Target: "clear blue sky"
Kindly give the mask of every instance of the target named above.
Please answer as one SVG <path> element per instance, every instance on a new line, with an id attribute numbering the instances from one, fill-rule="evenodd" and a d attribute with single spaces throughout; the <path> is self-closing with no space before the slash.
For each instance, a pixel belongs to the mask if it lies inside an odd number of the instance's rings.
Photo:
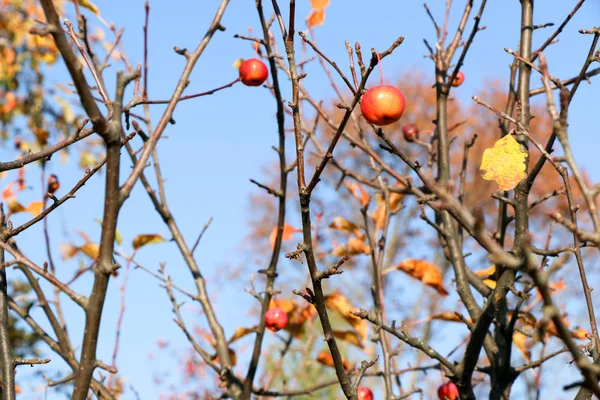
<path id="1" fill-rule="evenodd" d="M 218 288 L 209 284 L 221 267 L 245 262 L 240 256 L 240 244 L 246 233 L 249 208 L 248 196 L 258 190 L 247 179 L 261 177 L 261 168 L 276 161 L 272 147 L 277 141 L 274 100 L 266 89 L 245 87 L 240 85 L 220 93 L 180 104 L 174 116 L 178 124 L 169 126 L 159 147 L 169 203 L 188 241 L 192 242 L 210 216 L 215 220 L 197 252 L 200 267 L 207 278 L 217 312 L 229 335 L 236 326 L 253 324 L 246 315 L 253 298 L 240 290 L 246 286 L 250 276 L 240 276 L 242 281 Z M 434 43 L 434 31 L 420 1 L 386 1 L 332 0 L 327 12 L 325 25 L 315 29 L 322 50 L 346 69 L 347 57 L 343 41 L 360 41 L 364 49 L 383 50 L 399 36 L 406 36 L 405 42 L 384 64 L 387 77 L 414 69 L 433 74 L 432 62 L 423 57 L 426 52 L 423 37 Z M 157 362 L 148 362 L 148 353 L 156 353 L 156 340 L 163 337 L 180 353 L 188 347 L 183 335 L 173 322 L 167 296 L 154 279 L 140 271 L 131 271 L 118 364 L 119 370 L 144 399 L 157 398 L 156 387 L 152 381 L 153 372 L 170 369 L 174 384 L 180 379 L 175 360 L 163 354 Z M 150 32 L 149 95 L 152 99 L 169 98 L 185 61 L 173 52 L 173 46 L 195 48 L 211 20 L 218 1 L 155 1 L 151 2 Z M 519 32 L 519 1 L 490 1 L 481 23 L 488 28 L 479 33 L 463 68 L 467 78 L 457 95 L 466 100 L 485 84 L 487 78 L 505 78 L 512 59 L 502 48 L 516 49 Z M 217 33 L 192 74 L 187 94 L 211 89 L 235 79 L 237 71 L 231 66 L 236 58 L 252 56 L 248 43 L 232 37 L 235 33 L 246 34 L 249 25 L 258 30 L 254 1 L 232 1 L 223 20 L 227 30 Z M 587 2 L 560 37 L 560 41 L 546 52 L 552 75 L 567 79 L 578 73 L 591 39 L 576 32 L 581 28 L 590 28 L 596 23 L 600 8 L 597 2 Z M 600 171 L 596 163 L 600 132 L 590 110 L 597 100 L 593 96 L 593 86 L 583 83 L 570 112 L 570 133 L 575 154 L 593 178 L 599 181 Z M 84 230 L 97 240 L 100 228 L 93 219 L 101 217 L 103 177 L 97 176 L 78 193 L 77 197 L 48 219 L 55 234 L 55 258 L 62 230 Z M 143 0 L 113 1 L 96 1 L 105 20 L 125 27 L 124 42 L 129 60 L 134 63 L 142 61 Z M 137 188 L 122 210 L 119 228 L 125 240 L 124 249 L 129 253 L 131 240 L 137 233 L 161 233 L 169 237 L 168 231 L 155 213 L 145 193 Z M 148 267 L 155 270 L 165 260 L 169 274 L 182 286 L 189 287 L 190 275 L 172 242 L 142 249 L 137 259 Z M 120 299 L 117 283 L 123 275 L 111 285 L 102 326 L 99 357 L 110 363 Z M 536 3 L 534 23 L 561 22 L 576 1 L 549 0 Z M 305 82 L 316 98 L 331 99 L 334 95 L 319 68 L 311 68 Z M 23 246 L 41 264 L 44 259 L 39 227 L 18 237 Z M 54 158 L 50 170 L 59 173 L 64 190 L 81 178 L 81 171 L 71 165 L 63 167 Z M 82 313 L 74 307 L 68 307 L 69 331 L 76 343 L 80 340 Z M 309 1 L 298 1 L 297 15 L 300 22 L 309 12 Z M 535 31 L 534 48 L 542 43 L 553 28 Z M 443 0 L 434 0 L 429 3 L 438 19 L 443 15 Z M 52 81 L 61 82 L 65 79 L 64 67 L 59 66 L 53 70 Z M 50 372 L 61 362 L 50 352 L 42 354 L 53 359 L 52 365 L 35 369 Z M 76 287 L 85 295 L 89 294 L 89 279 L 83 279 Z M 58 263 L 66 278 L 75 265 Z M 161 106 L 153 106 L 153 122 L 158 122 Z M 62 398 L 51 389 L 47 399 Z M 21 366 L 18 377 L 30 373 Z M 40 398 L 40 394 L 22 396 L 27 399 Z M 19 380 L 26 390 L 32 389 L 24 380 Z M 188 322 L 203 324 L 202 317 Z M 465 1 L 455 1 L 456 11 Z M 541 83 L 534 75 L 533 88 Z M 125 172 L 130 164 L 124 155 Z M 274 29 L 275 37 L 279 39 L 279 31 Z M 133 398 L 130 391 L 124 398 Z M 453 21 L 459 16 L 455 10 Z"/>

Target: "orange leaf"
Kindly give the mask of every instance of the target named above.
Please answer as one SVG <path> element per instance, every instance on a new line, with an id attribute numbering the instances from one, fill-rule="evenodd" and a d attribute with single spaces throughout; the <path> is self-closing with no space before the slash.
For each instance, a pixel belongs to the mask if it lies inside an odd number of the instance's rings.
<path id="1" fill-rule="evenodd" d="M 344 319 L 349 322 L 362 340 L 365 341 L 367 337 L 367 322 L 351 312 L 359 311 L 349 303 L 348 299 L 339 293 L 335 293 L 325 297 L 325 303 L 327 308 L 334 310 L 341 314 Z"/>
<path id="2" fill-rule="evenodd" d="M 292 313 L 296 308 L 297 304 L 294 302 L 290 300 L 284 299 L 272 299 L 270 303 L 269 309 L 275 308 L 279 308 L 288 314 Z"/>
<path id="3" fill-rule="evenodd" d="M 283 228 L 282 241 L 288 241 L 292 239 L 292 234 L 300 232 L 303 230 L 295 228 L 291 225 L 286 223 Z M 269 237 L 269 241 L 272 249 L 273 247 L 274 249 L 278 227 L 276 226 L 272 231 Z"/>
<path id="4" fill-rule="evenodd" d="M 328 6 L 330 2 L 330 0 L 310 0 L 311 6 L 313 9 L 324 8 Z"/>
<path id="5" fill-rule="evenodd" d="M 33 201 L 27 206 L 26 211 L 27 211 L 35 217 L 37 216 L 43 211 L 44 207 L 44 202 L 42 201 Z"/>
<path id="6" fill-rule="evenodd" d="M 490 277 L 494 276 L 496 269 L 496 268 L 495 264 L 492 264 L 492 266 L 488 268 L 487 269 L 474 271 L 475 274 L 480 277 Z"/>
<path id="7" fill-rule="evenodd" d="M 371 197 L 367 193 L 362 187 L 362 186 L 355 182 L 350 183 L 345 181 L 344 183 L 346 187 L 353 197 L 359 201 L 362 206 L 367 206 Z"/>
<path id="8" fill-rule="evenodd" d="M 348 240 L 347 244 L 345 245 L 336 246 L 332 252 L 332 255 L 336 256 L 340 256 L 348 255 L 352 256 L 362 254 L 370 254 L 371 250 L 370 246 L 366 245 L 366 243 L 362 240 L 352 236 Z"/>
<path id="9" fill-rule="evenodd" d="M 137 250 L 142 247 L 148 244 L 151 244 L 165 242 L 165 239 L 159 234 L 141 234 L 136 236 L 133 240 L 132 245 L 134 250 Z"/>
<path id="10" fill-rule="evenodd" d="M 589 332 L 582 328 L 577 328 L 576 330 L 572 331 L 571 332 L 571 336 L 574 338 L 584 340 L 585 338 L 586 340 L 589 335 Z"/>
<path id="11" fill-rule="evenodd" d="M 309 28 L 310 28 L 321 25 L 324 23 L 324 19 L 325 15 L 324 9 L 320 8 L 321 9 L 313 9 L 306 21 Z"/>
<path id="12" fill-rule="evenodd" d="M 6 201 L 12 197 L 14 197 L 15 193 L 12 191 L 13 185 L 14 187 L 15 182 L 11 182 L 3 189 L 2 194 L 2 201 Z"/>
<path id="13" fill-rule="evenodd" d="M 332 229 L 337 230 L 344 232 L 353 233 L 360 239 L 364 239 L 364 235 L 356 224 L 344 218 L 340 217 L 335 217 L 333 221 L 328 227 Z"/>
<path id="14" fill-rule="evenodd" d="M 356 333 L 356 332 L 348 330 L 343 330 L 345 331 L 334 331 L 333 334 L 338 339 L 342 340 L 359 347 L 364 349 L 364 345 L 362 344 L 360 339 Z"/>
<path id="15" fill-rule="evenodd" d="M 320 363 L 326 366 L 333 367 L 335 366 L 333 358 L 328 350 L 322 350 L 317 356 L 316 360 Z M 343 358 L 342 357 L 342 362 L 345 370 L 349 370 L 350 366 L 348 362 Z"/>
<path id="16" fill-rule="evenodd" d="M 425 284 L 430 286 L 437 290 L 440 295 L 447 296 L 448 292 L 444 289 L 442 276 L 436 266 L 424 260 L 407 259 L 398 264 L 396 268 L 403 271 L 416 279 L 420 280 Z"/>
<path id="17" fill-rule="evenodd" d="M 60 252 L 62 260 L 66 260 L 70 259 L 75 256 L 78 252 L 79 251 L 77 247 L 71 244 L 62 243 L 60 247 Z"/>
<path id="18" fill-rule="evenodd" d="M 442 313 L 436 314 L 431 316 L 430 319 L 435 320 L 440 320 L 452 322 L 462 322 L 462 321 L 455 312 L 443 312 Z"/>

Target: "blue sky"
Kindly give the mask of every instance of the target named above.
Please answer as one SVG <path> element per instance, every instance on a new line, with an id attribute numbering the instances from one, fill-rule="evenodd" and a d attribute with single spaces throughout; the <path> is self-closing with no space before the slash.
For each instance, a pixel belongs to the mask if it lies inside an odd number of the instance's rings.
<path id="1" fill-rule="evenodd" d="M 277 141 L 274 100 L 267 90 L 237 85 L 226 91 L 179 104 L 174 116 L 177 123 L 168 127 L 159 148 L 169 203 L 188 241 L 192 242 L 210 217 L 215 218 L 197 253 L 199 264 L 207 279 L 217 312 L 229 335 L 239 324 L 251 325 L 246 314 L 253 298 L 239 290 L 246 286 L 250 276 L 240 276 L 243 282 L 217 287 L 209 285 L 220 268 L 245 261 L 240 254 L 240 243 L 246 234 L 249 209 L 248 196 L 259 190 L 247 180 L 262 177 L 261 167 L 275 162 L 275 154 L 271 148 Z M 434 30 L 420 1 L 333 0 L 327 10 L 325 25 L 315 30 L 320 48 L 347 71 L 347 55 L 343 41 L 360 41 L 363 49 L 383 50 L 399 36 L 406 36 L 405 42 L 384 64 L 386 78 L 416 69 L 433 75 L 432 62 L 422 56 L 427 52 L 422 40 L 435 41 Z M 156 353 L 156 339 L 161 338 L 171 342 L 171 347 L 181 350 L 187 348 L 183 336 L 172 320 L 167 296 L 154 279 L 139 270 L 131 272 L 118 368 L 144 399 L 156 398 L 156 389 L 151 378 L 158 365 L 148 361 L 148 353 Z M 195 48 L 211 20 L 218 1 L 154 1 L 151 5 L 149 45 L 149 96 L 153 99 L 169 98 L 185 61 L 172 51 L 173 46 Z M 466 81 L 455 95 L 466 101 L 491 78 L 506 78 L 512 57 L 502 49 L 509 47 L 516 50 L 519 32 L 519 2 L 490 1 L 481 23 L 488 28 L 479 33 L 464 64 Z M 236 58 L 253 56 L 248 42 L 232 38 L 235 33 L 246 34 L 249 26 L 258 31 L 258 22 L 253 1 L 232 1 L 223 20 L 227 30 L 216 34 L 191 76 L 187 94 L 213 89 L 236 78 L 237 72 L 232 65 Z M 550 47 L 546 53 L 552 74 L 565 80 L 579 72 L 591 39 L 576 32 L 582 28 L 591 28 L 600 14 L 598 2 L 588 2 L 566 28 L 557 44 Z M 67 229 L 72 236 L 80 228 L 97 240 L 100 226 L 93 219 L 101 217 L 103 177 L 97 176 L 78 193 L 76 198 L 50 217 L 55 258 L 63 229 Z M 600 180 L 600 170 L 596 165 L 599 131 L 591 113 L 591 104 L 596 104 L 593 86 L 583 83 L 569 113 L 573 151 L 594 180 Z M 134 63 L 143 61 L 143 0 L 115 1 L 96 1 L 105 20 L 125 29 L 123 40 L 129 60 Z M 154 211 L 144 191 L 137 187 L 121 212 L 119 228 L 125 240 L 124 251 L 129 252 L 131 239 L 138 233 L 161 233 L 168 237 L 168 231 Z M 142 249 L 137 259 L 147 267 L 155 270 L 160 262 L 166 262 L 168 272 L 179 285 L 190 287 L 190 276 L 173 243 L 166 243 Z M 112 282 L 103 319 L 99 355 L 104 361 L 110 361 L 120 300 L 118 285 Z M 536 3 L 534 23 L 561 22 L 575 1 L 549 0 Z M 335 96 L 317 65 L 309 69 L 305 83 L 316 98 L 328 99 Z M 39 226 L 19 236 L 22 245 L 40 265 L 44 260 Z M 80 179 L 82 172 L 72 165 L 60 166 L 57 161 L 48 167 L 60 175 L 63 190 Z M 80 340 L 82 313 L 74 307 L 67 307 L 70 333 L 76 343 Z M 177 383 L 176 359 L 162 356 L 160 370 L 170 369 Z M 300 28 L 304 27 L 303 18 L 309 14 L 309 1 L 297 1 Z M 554 28 L 535 31 L 534 48 L 543 42 Z M 51 82 L 65 81 L 64 67 L 58 65 L 52 72 Z M 443 14 L 443 0 L 430 1 L 430 8 L 439 19 Z M 84 294 L 89 294 L 89 279 L 82 279 L 77 288 Z M 153 123 L 158 121 L 162 107 L 152 106 Z M 457 1 L 451 19 L 455 23 L 463 1 Z M 68 277 L 73 265 L 65 264 L 63 277 Z M 539 77 L 534 75 L 532 87 L 540 86 Z M 126 173 L 130 164 L 124 155 L 123 167 Z M 50 390 L 47 399 L 62 398 Z M 109 86 L 116 70 L 108 70 Z M 60 364 L 54 360 L 47 371 Z M 280 39 L 280 32 L 274 28 L 275 38 Z M 202 324 L 201 317 L 191 322 Z M 287 86 L 284 96 L 289 99 Z"/>

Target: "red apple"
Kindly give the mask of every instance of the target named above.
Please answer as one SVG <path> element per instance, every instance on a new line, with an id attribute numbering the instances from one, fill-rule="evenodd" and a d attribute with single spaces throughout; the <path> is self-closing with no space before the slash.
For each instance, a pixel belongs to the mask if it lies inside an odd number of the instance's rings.
<path id="1" fill-rule="evenodd" d="M 248 59 L 242 62 L 239 69 L 239 76 L 241 81 L 247 86 L 259 86 L 265 82 L 268 76 L 268 70 L 265 64 L 261 61 L 255 58 L 251 58 L 253 59 Z"/>
<path id="2" fill-rule="evenodd" d="M 265 316 L 265 322 L 266 328 L 274 332 L 276 332 L 286 327 L 288 322 L 288 317 L 286 313 L 280 308 L 275 307 L 268 310 Z"/>
<path id="3" fill-rule="evenodd" d="M 402 129 L 404 139 L 408 142 L 413 142 L 418 139 L 419 135 L 419 130 L 416 124 L 412 123 L 411 123 L 404 125 Z"/>
<path id="4" fill-rule="evenodd" d="M 452 86 L 457 87 L 461 85 L 464 81 L 465 80 L 465 76 L 463 72 L 461 71 L 459 71 L 456 75 L 456 76 L 452 83 Z"/>
<path id="5" fill-rule="evenodd" d="M 447 382 L 439 387 L 438 390 L 438 396 L 440 400 L 458 400 L 459 398 L 459 394 L 458 389 L 454 383 L 452 382 Z"/>
<path id="6" fill-rule="evenodd" d="M 403 113 L 405 108 L 405 99 L 400 90 L 393 86 L 389 85 L 381 85 L 369 89 L 363 96 L 361 102 L 361 111 L 364 117 L 367 121 L 376 125 L 382 126 L 391 124 L 399 120 Z"/>
<path id="7" fill-rule="evenodd" d="M 363 386 L 359 387 L 358 386 L 357 392 L 358 400 L 373 400 L 373 395 L 372 391 L 368 388 Z"/>

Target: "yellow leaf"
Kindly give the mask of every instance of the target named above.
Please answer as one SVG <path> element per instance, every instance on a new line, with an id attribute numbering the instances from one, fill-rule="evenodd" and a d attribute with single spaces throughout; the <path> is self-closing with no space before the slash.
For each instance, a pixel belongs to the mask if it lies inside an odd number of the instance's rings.
<path id="1" fill-rule="evenodd" d="M 527 336 L 520 332 L 516 331 L 513 335 L 513 344 L 515 345 L 522 355 L 526 362 L 530 361 L 531 354 L 528 348 L 527 341 Z"/>
<path id="2" fill-rule="evenodd" d="M 241 327 L 236 329 L 233 335 L 229 340 L 228 343 L 230 344 L 251 333 L 255 331 L 256 327 L 247 328 L 245 327 Z"/>
<path id="3" fill-rule="evenodd" d="M 27 210 L 21 203 L 20 204 L 16 198 L 17 197 L 12 197 L 8 202 L 8 207 L 9 213 L 14 214 L 25 211 Z"/>
<path id="4" fill-rule="evenodd" d="M 136 236 L 133 240 L 132 245 L 135 251 L 142 247 L 148 244 L 160 243 L 165 241 L 161 234 L 141 234 Z"/>
<path id="5" fill-rule="evenodd" d="M 99 252 L 99 248 L 98 244 L 95 243 L 90 241 L 79 247 L 78 250 L 88 256 L 90 259 L 95 260 L 98 258 Z"/>
<path id="6" fill-rule="evenodd" d="M 82 7 L 87 9 L 93 12 L 94 14 L 99 15 L 100 12 L 99 11 L 98 7 L 90 1 L 88 0 L 77 0 L 78 4 Z M 74 2 L 74 0 L 70 0 L 73 2 Z"/>
<path id="7" fill-rule="evenodd" d="M 327 308 L 337 311 L 346 321 L 350 323 L 361 339 L 365 341 L 367 337 L 367 322 L 351 312 L 359 311 L 349 303 L 348 299 L 339 293 L 335 293 L 325 297 L 325 303 Z"/>
<path id="8" fill-rule="evenodd" d="M 443 280 L 441 274 L 436 266 L 424 260 L 406 259 L 396 266 L 397 269 L 401 270 L 416 279 L 420 280 L 425 284 L 430 286 L 437 290 L 440 295 L 447 296 L 448 293 L 443 285 Z"/>
<path id="9" fill-rule="evenodd" d="M 485 150 L 483 154 L 480 170 L 482 174 L 483 179 L 496 181 L 500 190 L 511 190 L 515 188 L 519 182 L 526 177 L 525 168 L 526 170 L 526 153 L 522 151 L 519 143 L 509 134 L 496 142 L 493 147 Z"/>
<path id="10" fill-rule="evenodd" d="M 27 206 L 26 211 L 27 211 L 35 217 L 37 216 L 43 211 L 44 207 L 44 202 L 42 201 L 33 201 Z"/>
<path id="11" fill-rule="evenodd" d="M 496 287 L 496 281 L 489 279 L 484 279 L 483 282 L 485 285 L 492 289 L 495 289 Z"/>
<path id="12" fill-rule="evenodd" d="M 360 339 L 356 333 L 356 332 L 348 330 L 343 330 L 345 331 L 333 331 L 333 335 L 337 338 L 364 349 L 364 345 L 362 344 Z"/>
<path id="13" fill-rule="evenodd" d="M 239 58 L 234 61 L 233 66 L 235 69 L 239 69 L 244 60 L 243 58 Z"/>

